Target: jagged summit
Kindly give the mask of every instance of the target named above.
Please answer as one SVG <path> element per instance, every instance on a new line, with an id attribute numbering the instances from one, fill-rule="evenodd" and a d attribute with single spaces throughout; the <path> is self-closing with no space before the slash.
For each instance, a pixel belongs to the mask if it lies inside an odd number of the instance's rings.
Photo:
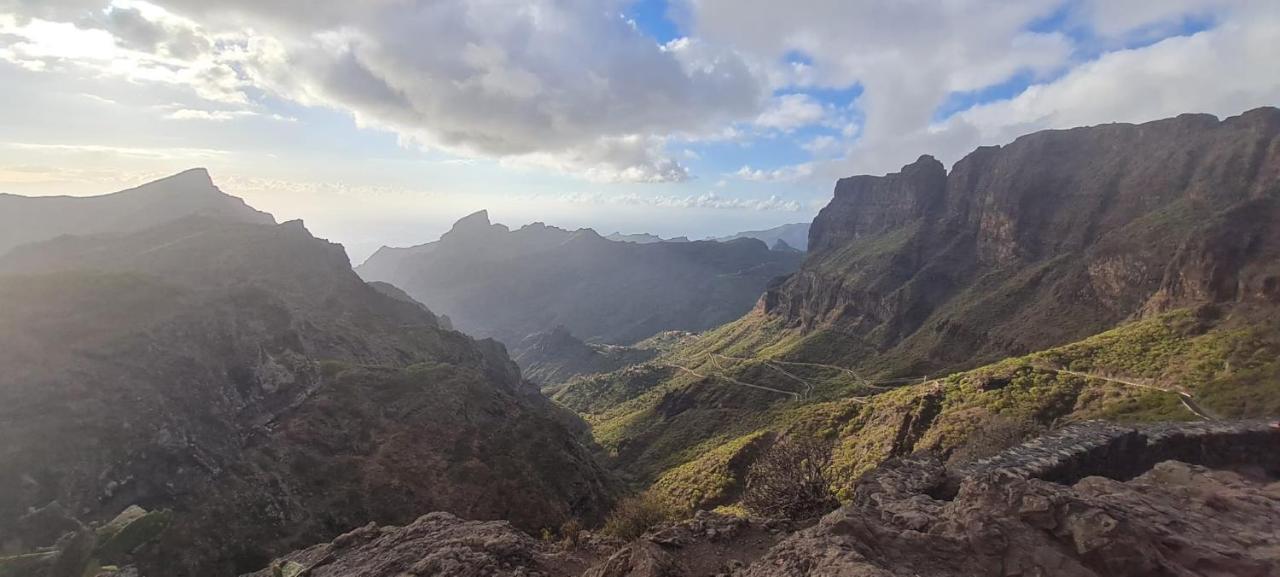
<path id="1" fill-rule="evenodd" d="M 185 170 L 176 174 L 154 181 L 144 186 L 188 186 L 192 188 L 178 189 L 183 192 L 190 191 L 199 191 L 201 187 L 205 189 L 212 188 L 217 189 L 208 170 L 202 167 L 198 167 Z"/>

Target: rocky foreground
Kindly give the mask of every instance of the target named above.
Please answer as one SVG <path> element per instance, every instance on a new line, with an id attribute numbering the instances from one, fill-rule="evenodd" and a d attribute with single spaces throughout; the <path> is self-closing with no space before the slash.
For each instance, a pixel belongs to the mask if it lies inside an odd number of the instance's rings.
<path id="1" fill-rule="evenodd" d="M 1280 431 L 1267 421 L 1129 427 L 1092 423 L 1073 426 L 962 469 L 948 470 L 939 459 L 925 454 L 893 460 L 863 479 L 850 502 L 806 529 L 775 521 L 751 520 L 703 512 L 683 523 L 663 527 L 625 545 L 583 533 L 568 543 L 539 541 L 502 522 L 467 522 L 449 514 L 431 513 L 404 527 L 363 527 L 324 544 L 291 554 L 252 577 L 396 577 L 404 575 L 503 576 L 675 577 L 700 575 L 889 577 L 894 576 L 1178 576 L 1188 575 L 1273 576 L 1280 572 Z"/>

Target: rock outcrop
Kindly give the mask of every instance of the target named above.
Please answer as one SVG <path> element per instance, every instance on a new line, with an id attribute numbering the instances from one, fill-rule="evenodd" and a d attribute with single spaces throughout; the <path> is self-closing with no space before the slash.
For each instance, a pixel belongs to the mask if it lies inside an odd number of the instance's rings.
<path id="1" fill-rule="evenodd" d="M 589 229 L 570 231 L 536 223 L 514 230 L 491 222 L 483 210 L 459 221 L 439 241 L 405 249 L 382 248 L 356 270 L 365 279 L 392 283 L 438 313 L 449 316 L 459 330 L 480 337 L 496 338 L 519 356 L 525 337 L 562 326 L 579 339 L 590 343 L 629 345 L 667 330 L 702 331 L 735 319 L 751 309 L 771 279 L 794 271 L 803 257 L 797 253 L 771 250 L 759 240 L 636 243 L 610 241 Z"/>
<path id="2" fill-rule="evenodd" d="M 1263 108 L 1220 121 L 1209 115 L 1186 115 L 1139 125 L 1117 124 L 1033 133 L 1004 146 L 980 148 L 957 162 L 948 175 L 940 163 L 927 156 L 891 175 L 842 178 L 829 205 L 816 218 L 810 230 L 809 255 L 802 269 L 763 298 L 766 311 L 807 332 L 826 331 L 842 339 L 842 347 L 813 354 L 852 363 L 841 354 L 858 356 L 867 368 L 913 374 L 966 367 L 1083 338 L 1137 315 L 1208 302 L 1280 301 L 1280 116 L 1280 109 Z"/>
<path id="3" fill-rule="evenodd" d="M 482 522 L 468 521 L 443 513 L 428 514 L 403 527 L 369 525 L 347 533 L 327 543 L 301 550 L 272 561 L 272 567 L 243 577 L 401 577 L 405 575 L 470 577 L 677 577 L 728 574 L 741 569 L 760 557 L 795 527 L 785 522 L 747 519 L 703 511 L 685 521 L 664 525 L 627 544 L 584 531 L 558 542 L 536 540 L 501 521 Z"/>
<path id="4" fill-rule="evenodd" d="M 1015 449 L 966 470 L 948 472 L 940 460 L 926 455 L 891 460 L 860 481 L 850 504 L 823 518 L 817 526 L 794 534 L 743 573 L 751 577 L 780 577 L 824 575 L 881 577 L 911 575 L 971 577 L 1015 575 L 1098 576 L 1202 575 L 1265 576 L 1280 572 L 1280 489 L 1280 430 L 1268 423 L 1249 422 L 1199 426 L 1165 425 L 1134 430 L 1087 423 Z M 1212 463 L 1216 469 L 1180 461 L 1160 461 L 1143 472 L 1138 466 L 1171 455 Z M 961 477 L 958 491 L 947 490 L 957 474 Z"/>
<path id="5" fill-rule="evenodd" d="M 1267 577 L 1280 569 L 1280 430 L 1265 421 L 1120 427 L 1099 423 L 1082 423 L 975 465 L 949 471 L 940 459 L 925 453 L 894 459 L 861 480 L 849 503 L 809 527 L 702 512 L 688 520 L 659 527 L 625 545 L 583 533 L 560 544 L 534 540 L 499 522 L 466 522 L 445 514 L 428 515 L 403 528 L 370 526 L 275 561 L 280 574 L 319 577 L 397 577 L 401 575 L 644 577 L 690 577 L 712 575 L 748 577 L 890 577 L 924 575 L 964 577 L 1009 576 L 1130 577 L 1164 575 L 1219 575 Z M 1159 460 L 1174 455 L 1191 461 Z M 252 577 L 270 577 L 265 570 Z"/>

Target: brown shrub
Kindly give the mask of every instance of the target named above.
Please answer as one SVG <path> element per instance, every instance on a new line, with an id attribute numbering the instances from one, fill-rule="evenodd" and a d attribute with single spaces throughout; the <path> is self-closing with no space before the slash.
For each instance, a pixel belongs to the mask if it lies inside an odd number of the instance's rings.
<path id="1" fill-rule="evenodd" d="M 646 492 L 621 499 L 609 515 L 602 530 L 605 534 L 625 540 L 635 539 L 659 524 L 675 520 L 680 513 L 674 506 L 651 493 Z"/>
<path id="2" fill-rule="evenodd" d="M 748 470 L 746 485 L 742 498 L 742 506 L 755 515 L 774 518 L 805 519 L 825 514 L 837 507 L 838 503 L 831 491 L 827 470 L 830 459 L 830 449 L 825 443 L 807 438 L 787 438 L 774 443 Z"/>

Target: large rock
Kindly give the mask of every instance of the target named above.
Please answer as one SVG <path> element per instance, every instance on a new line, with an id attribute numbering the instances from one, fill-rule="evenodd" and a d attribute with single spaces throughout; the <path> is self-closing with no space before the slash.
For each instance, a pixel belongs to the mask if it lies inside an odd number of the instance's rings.
<path id="1" fill-rule="evenodd" d="M 494 577 L 528 577 L 536 575 L 568 576 L 582 569 L 588 561 L 559 551 L 552 545 L 536 540 L 503 521 L 482 522 L 465 521 L 447 513 L 430 513 L 403 527 L 368 525 L 341 535 L 330 543 L 315 546 L 272 561 L 272 567 L 245 577 L 273 577 L 299 573 L 312 577 L 400 577 L 407 576 Z"/>

